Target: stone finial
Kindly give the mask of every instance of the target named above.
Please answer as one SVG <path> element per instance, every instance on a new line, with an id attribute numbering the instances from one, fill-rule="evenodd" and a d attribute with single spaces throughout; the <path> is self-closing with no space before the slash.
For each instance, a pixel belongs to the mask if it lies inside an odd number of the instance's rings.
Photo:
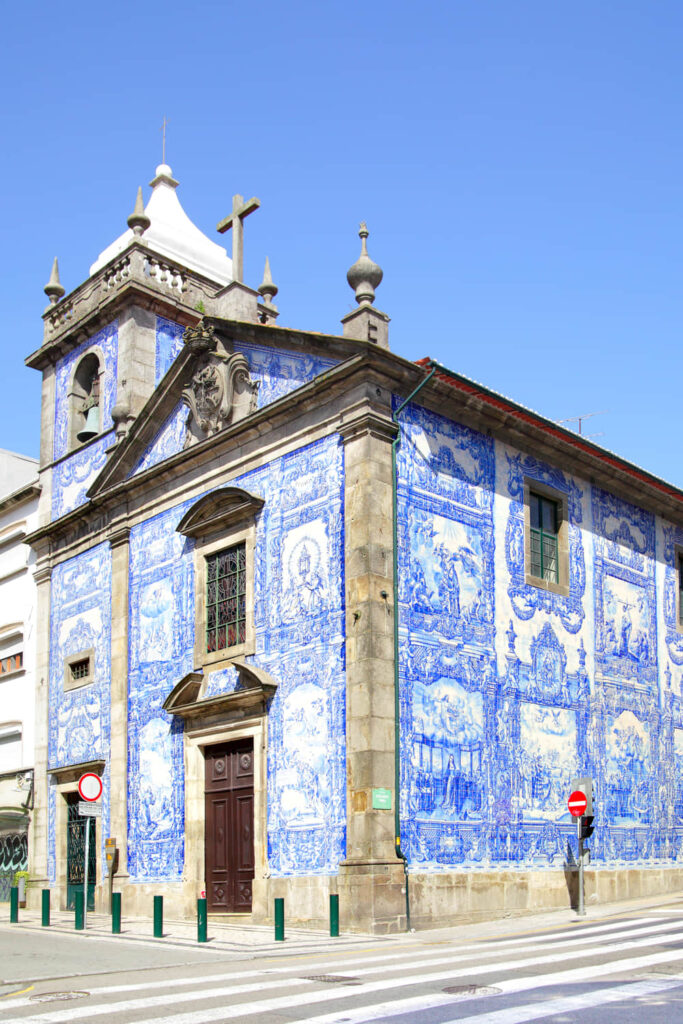
<path id="1" fill-rule="evenodd" d="M 127 219 L 127 224 L 133 230 L 135 237 L 140 237 L 149 228 L 151 221 L 145 212 L 144 207 L 142 191 L 142 187 L 139 186 L 133 213 Z"/>
<path id="2" fill-rule="evenodd" d="M 271 271 L 268 257 L 266 257 L 264 270 L 263 279 L 257 290 L 263 299 L 263 311 L 260 317 L 261 322 L 268 322 L 275 319 L 278 314 L 277 308 L 272 301 L 278 292 L 278 288 L 272 281 Z"/>
<path id="3" fill-rule="evenodd" d="M 368 255 L 366 241 L 369 234 L 365 221 L 360 223 L 359 237 L 362 241 L 361 253 L 359 259 L 347 272 L 347 279 L 350 287 L 354 289 L 358 304 L 367 303 L 372 304 L 375 297 L 375 290 L 382 281 L 383 273 L 381 269 Z"/>
<path id="4" fill-rule="evenodd" d="M 273 283 L 269 261 L 269 257 L 266 257 L 264 270 L 263 279 L 257 290 L 264 299 L 265 304 L 270 305 L 273 299 L 278 292 L 278 287 Z"/>
<path id="5" fill-rule="evenodd" d="M 49 281 L 44 288 L 44 292 L 48 297 L 52 305 L 56 304 L 62 297 L 65 293 L 65 288 L 61 285 L 59 277 L 58 259 L 55 256 Z"/>

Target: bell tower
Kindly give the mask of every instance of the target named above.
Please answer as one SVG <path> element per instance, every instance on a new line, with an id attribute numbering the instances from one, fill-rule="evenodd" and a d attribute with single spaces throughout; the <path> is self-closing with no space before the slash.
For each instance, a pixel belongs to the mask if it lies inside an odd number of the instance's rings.
<path id="1" fill-rule="evenodd" d="M 107 454 L 124 436 L 181 348 L 184 328 L 195 325 L 204 314 L 257 323 L 273 320 L 278 313 L 270 300 L 277 290 L 270 280 L 256 292 L 242 282 L 244 218 L 261 204 L 254 198 L 245 203 L 236 195 L 231 215 L 219 224 L 219 231 L 233 230 L 233 259 L 192 222 L 180 204 L 171 167 L 164 162 L 156 168 L 147 205 L 139 187 L 127 230 L 98 255 L 85 282 L 66 294 L 55 258 L 45 291 L 50 303 L 44 313 L 44 343 L 25 362 L 43 373 L 40 470 L 42 490 L 40 520 L 43 525 L 73 511 L 87 501 L 88 488 L 107 460 Z"/>

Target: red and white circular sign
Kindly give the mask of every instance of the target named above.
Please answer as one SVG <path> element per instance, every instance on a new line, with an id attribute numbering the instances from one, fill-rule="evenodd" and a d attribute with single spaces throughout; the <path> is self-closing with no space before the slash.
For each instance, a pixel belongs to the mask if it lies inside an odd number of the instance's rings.
<path id="1" fill-rule="evenodd" d="M 83 801 L 97 801 L 102 796 L 102 780 L 96 773 L 89 772 L 82 775 L 79 780 L 78 787 L 79 793 Z"/>
<path id="2" fill-rule="evenodd" d="M 578 790 L 571 793 L 568 800 L 568 808 L 571 814 L 575 817 L 580 817 L 584 815 L 587 807 L 587 796 L 581 791 Z"/>

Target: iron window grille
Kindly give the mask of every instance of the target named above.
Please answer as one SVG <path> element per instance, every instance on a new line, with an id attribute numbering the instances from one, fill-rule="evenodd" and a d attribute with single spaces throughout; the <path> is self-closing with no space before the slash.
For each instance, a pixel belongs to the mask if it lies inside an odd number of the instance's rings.
<path id="1" fill-rule="evenodd" d="M 207 582 L 206 605 L 206 652 L 212 653 L 244 643 L 246 638 L 246 544 L 243 542 L 206 557 L 206 578 Z"/>
<path id="2" fill-rule="evenodd" d="M 559 521 L 558 502 L 533 492 L 529 496 L 530 530 L 530 574 L 548 582 L 559 583 L 559 564 L 558 555 L 559 533 Z"/>
<path id="3" fill-rule="evenodd" d="M 87 678 L 90 673 L 90 658 L 85 658 L 70 663 L 69 669 L 73 680 L 81 680 Z"/>

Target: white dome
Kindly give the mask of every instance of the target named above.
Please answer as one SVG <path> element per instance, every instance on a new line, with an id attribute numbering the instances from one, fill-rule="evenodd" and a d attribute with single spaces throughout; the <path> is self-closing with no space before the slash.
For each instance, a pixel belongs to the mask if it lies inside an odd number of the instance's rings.
<path id="1" fill-rule="evenodd" d="M 193 224 L 183 209 L 176 194 L 178 182 L 173 179 L 170 166 L 162 164 L 157 167 L 155 177 L 151 183 L 153 191 L 144 211 L 151 222 L 143 237 L 149 248 L 159 255 L 165 256 L 223 285 L 232 281 L 232 261 L 227 255 L 226 249 L 211 240 Z M 105 249 L 90 268 L 90 275 L 94 274 L 126 248 L 134 237 L 133 231 L 129 229 Z"/>

